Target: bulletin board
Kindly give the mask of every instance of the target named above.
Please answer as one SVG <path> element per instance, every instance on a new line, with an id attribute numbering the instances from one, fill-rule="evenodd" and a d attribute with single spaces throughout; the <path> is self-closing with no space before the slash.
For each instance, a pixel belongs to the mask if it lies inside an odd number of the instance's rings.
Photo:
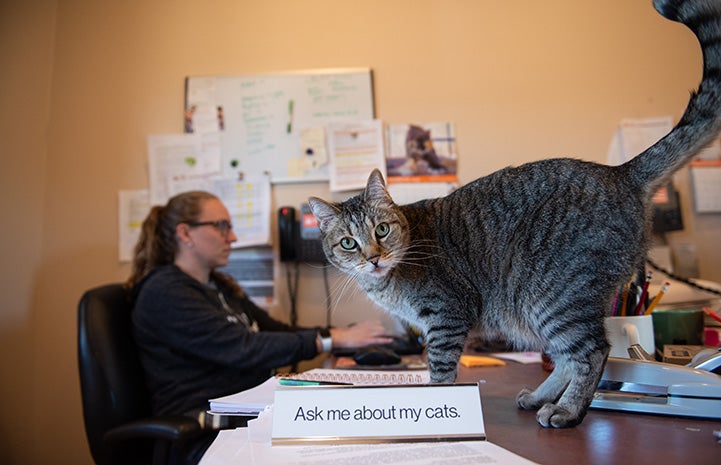
<path id="1" fill-rule="evenodd" d="M 372 73 L 369 68 L 346 68 L 338 69 L 311 70 L 259 75 L 203 77 L 186 77 L 185 89 L 186 132 L 199 132 L 202 125 L 207 131 L 208 125 L 199 123 L 201 114 L 217 119 L 213 123 L 219 134 L 223 176 L 227 177 L 248 174 L 270 173 L 272 183 L 323 181 L 329 178 L 327 155 L 325 151 L 325 125 L 332 122 L 364 121 L 374 119 L 374 107 Z"/>

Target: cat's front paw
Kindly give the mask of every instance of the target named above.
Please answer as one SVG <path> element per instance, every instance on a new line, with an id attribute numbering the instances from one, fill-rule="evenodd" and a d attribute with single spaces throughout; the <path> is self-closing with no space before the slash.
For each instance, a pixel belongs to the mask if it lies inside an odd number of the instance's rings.
<path id="1" fill-rule="evenodd" d="M 548 403 L 539 409 L 536 416 L 538 423 L 545 427 L 562 428 L 572 427 L 580 423 L 582 419 L 577 415 L 564 408 L 552 403 Z"/>
<path id="2" fill-rule="evenodd" d="M 523 388 L 518 394 L 516 398 L 516 401 L 519 407 L 525 410 L 534 410 L 539 408 L 543 403 L 534 395 L 535 391 Z"/>

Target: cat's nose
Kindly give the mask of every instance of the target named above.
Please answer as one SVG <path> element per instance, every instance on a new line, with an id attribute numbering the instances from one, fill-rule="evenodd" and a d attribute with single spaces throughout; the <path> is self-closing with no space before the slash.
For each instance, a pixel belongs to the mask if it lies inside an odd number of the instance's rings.
<path id="1" fill-rule="evenodd" d="M 374 255 L 370 257 L 367 260 L 377 267 L 380 257 L 380 255 Z"/>

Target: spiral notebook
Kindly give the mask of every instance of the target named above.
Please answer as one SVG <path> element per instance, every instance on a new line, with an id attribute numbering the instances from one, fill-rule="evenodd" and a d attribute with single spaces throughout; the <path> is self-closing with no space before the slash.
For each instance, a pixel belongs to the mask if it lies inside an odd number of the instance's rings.
<path id="1" fill-rule="evenodd" d="M 403 370 L 394 371 L 384 370 L 353 371 L 316 368 L 303 373 L 291 374 L 285 373 L 270 378 L 259 386 L 231 395 L 209 400 L 210 408 L 209 412 L 213 414 L 257 416 L 261 412 L 273 404 L 275 390 L 280 386 L 279 378 L 286 378 L 358 385 L 395 385 L 428 384 L 430 380 L 429 370 L 415 370 L 411 371 Z"/>
<path id="2" fill-rule="evenodd" d="M 354 371 L 334 369 L 327 369 L 317 368 L 306 372 L 291 374 L 279 374 L 278 377 L 289 379 L 294 379 L 326 382 L 344 383 L 356 385 L 391 385 L 426 384 L 430 382 L 429 370 L 374 370 Z"/>

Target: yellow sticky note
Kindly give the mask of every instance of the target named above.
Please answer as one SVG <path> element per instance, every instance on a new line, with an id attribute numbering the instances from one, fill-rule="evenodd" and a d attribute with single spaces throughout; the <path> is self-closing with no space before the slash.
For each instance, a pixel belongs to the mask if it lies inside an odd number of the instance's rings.
<path id="1" fill-rule="evenodd" d="M 491 366 L 504 366 L 506 363 L 502 360 L 490 357 L 485 356 L 467 355 L 462 355 L 460 359 L 460 363 L 464 366 L 468 367 Z"/>

